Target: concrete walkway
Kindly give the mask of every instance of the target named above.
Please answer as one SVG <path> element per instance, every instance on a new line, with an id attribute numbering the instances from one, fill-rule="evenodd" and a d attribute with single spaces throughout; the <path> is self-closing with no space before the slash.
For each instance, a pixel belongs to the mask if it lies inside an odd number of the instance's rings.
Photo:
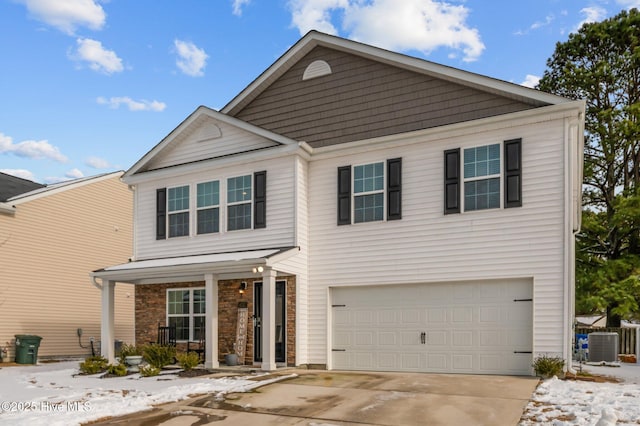
<path id="1" fill-rule="evenodd" d="M 198 425 L 400 425 L 517 425 L 524 409 L 538 383 L 538 378 L 528 377 L 402 373 L 343 372 L 310 370 L 288 370 L 277 374 L 298 374 L 296 378 L 263 386 L 250 393 L 227 394 L 223 400 L 211 395 L 163 405 L 149 411 L 113 419 L 95 424 L 102 425 L 163 425 L 167 426 Z"/>

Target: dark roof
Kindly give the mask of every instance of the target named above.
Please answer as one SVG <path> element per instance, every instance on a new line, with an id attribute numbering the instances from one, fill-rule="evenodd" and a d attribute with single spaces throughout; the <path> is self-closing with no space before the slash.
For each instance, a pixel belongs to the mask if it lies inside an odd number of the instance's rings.
<path id="1" fill-rule="evenodd" d="M 0 202 L 4 202 L 10 198 L 33 190 L 45 187 L 45 185 L 34 182 L 14 176 L 0 172 Z"/>

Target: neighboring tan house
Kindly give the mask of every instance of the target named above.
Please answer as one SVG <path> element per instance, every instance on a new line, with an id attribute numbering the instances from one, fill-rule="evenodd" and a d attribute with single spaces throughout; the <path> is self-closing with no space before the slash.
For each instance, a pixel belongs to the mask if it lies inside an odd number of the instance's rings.
<path id="1" fill-rule="evenodd" d="M 88 355 L 92 353 L 90 338 L 95 340 L 94 350 L 99 350 L 101 297 L 99 291 L 89 285 L 87 273 L 106 263 L 121 263 L 127 261 L 132 252 L 132 208 L 133 194 L 121 180 L 122 171 L 44 186 L 3 174 L 0 178 L 0 194 L 12 194 L 0 200 L 0 346 L 8 348 L 7 361 L 15 358 L 15 335 L 25 334 L 42 336 L 38 357 L 59 357 Z M 117 306 L 114 314 L 115 338 L 129 342 L 133 341 L 133 325 L 134 293 L 127 287 L 118 289 L 115 296 Z M 82 329 L 82 335 L 78 337 L 78 329 Z"/>
<path id="2" fill-rule="evenodd" d="M 559 355 L 571 363 L 574 310 L 574 235 L 580 227 L 584 103 L 313 31 L 300 40 L 219 112 L 200 106 L 126 172 L 123 178 L 135 191 L 134 257 L 132 261 L 95 270 L 91 275 L 103 293 L 102 339 L 115 338 L 112 326 L 113 289 L 136 287 L 136 342 L 155 341 L 158 325 L 176 326 L 179 345 L 205 337 L 206 367 L 215 367 L 234 344 L 242 362 L 270 371 L 281 365 L 305 365 L 330 369 L 532 375 L 532 358 L 541 354 Z M 113 360 L 112 346 L 105 345 L 102 354 Z"/>

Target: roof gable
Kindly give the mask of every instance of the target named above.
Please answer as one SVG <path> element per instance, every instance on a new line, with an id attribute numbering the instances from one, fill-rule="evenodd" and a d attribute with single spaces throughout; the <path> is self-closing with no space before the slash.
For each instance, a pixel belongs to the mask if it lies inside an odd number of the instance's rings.
<path id="1" fill-rule="evenodd" d="M 285 145 L 297 144 L 297 142 L 242 121 L 236 118 L 225 115 L 206 107 L 202 106 L 197 109 L 174 130 L 127 171 L 124 177 L 139 173 L 155 170 L 217 158 Z"/>
<path id="2" fill-rule="evenodd" d="M 293 139 L 302 140 L 316 147 L 418 130 L 514 112 L 569 101 L 564 98 L 392 52 L 313 31 L 304 37 L 226 106 L 222 112 Z"/>

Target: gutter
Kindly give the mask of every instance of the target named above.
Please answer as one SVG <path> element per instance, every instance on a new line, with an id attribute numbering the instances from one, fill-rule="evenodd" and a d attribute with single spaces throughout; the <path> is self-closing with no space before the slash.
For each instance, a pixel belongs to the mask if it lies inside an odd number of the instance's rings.
<path id="1" fill-rule="evenodd" d="M 100 284 L 96 281 L 97 277 L 91 274 L 90 276 L 91 282 L 91 284 L 100 290 L 104 289 L 103 288 L 102 284 Z"/>
<path id="2" fill-rule="evenodd" d="M 16 207 L 12 205 L 5 203 L 0 203 L 0 213 L 11 215 L 15 215 L 16 209 Z"/>

